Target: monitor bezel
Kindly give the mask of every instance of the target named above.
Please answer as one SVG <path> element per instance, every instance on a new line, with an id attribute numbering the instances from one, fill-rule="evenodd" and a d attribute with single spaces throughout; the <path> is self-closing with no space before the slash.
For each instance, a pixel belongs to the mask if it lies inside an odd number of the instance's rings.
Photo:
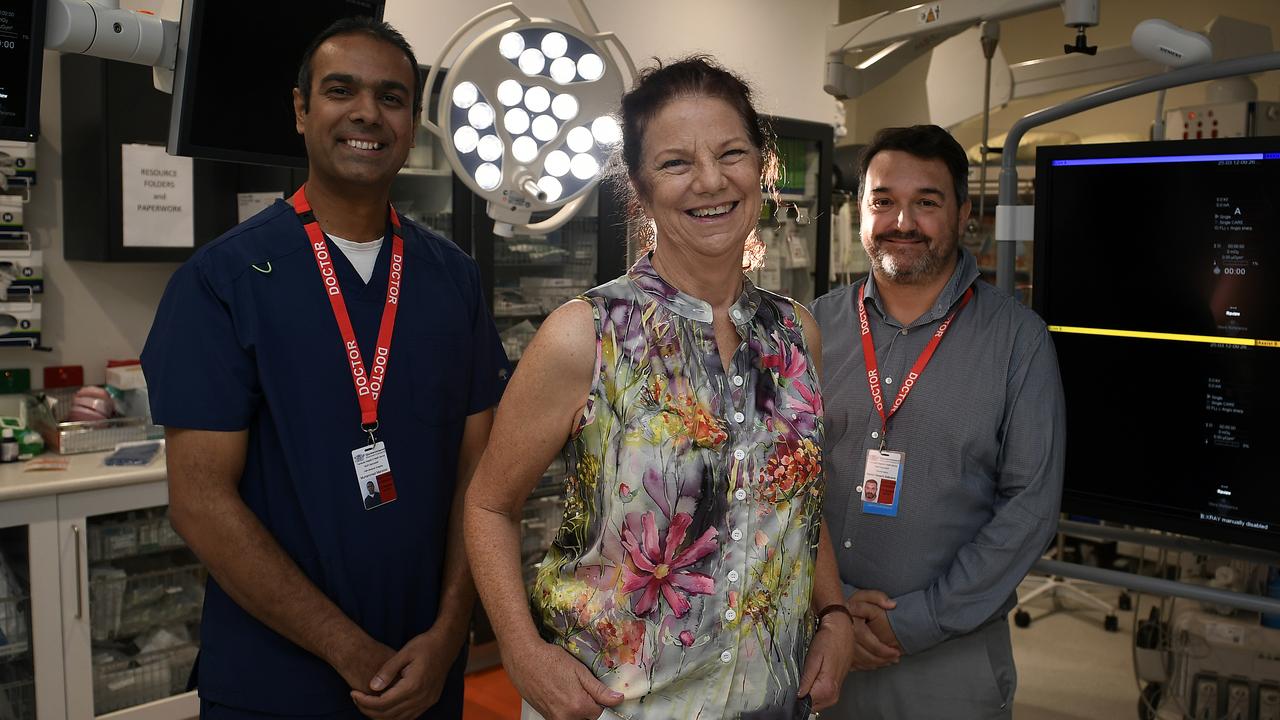
<path id="1" fill-rule="evenodd" d="M 30 27 L 31 39 L 29 56 L 27 62 L 26 117 L 22 126 L 0 126 L 0 140 L 27 142 L 37 142 L 40 132 L 40 103 L 42 84 L 44 46 L 47 11 L 46 0 L 30 0 L 31 8 L 31 22 Z"/>
<path id="2" fill-rule="evenodd" d="M 1050 325 L 1053 320 L 1044 314 L 1053 290 L 1047 279 L 1050 270 L 1048 257 L 1049 235 L 1054 223 L 1050 201 L 1055 177 L 1053 161 L 1098 158 L 1125 158 L 1155 156 L 1221 154 L 1251 152 L 1280 152 L 1280 137 L 1274 136 L 1051 146 L 1038 147 L 1036 157 L 1034 238 L 1033 247 L 1033 309 Z M 1152 501 L 1141 502 L 1116 496 L 1106 496 L 1069 489 L 1070 478 L 1064 478 L 1062 509 L 1065 513 L 1132 526 L 1170 532 L 1220 542 L 1280 552 L 1280 529 L 1264 531 L 1250 530 L 1227 525 L 1213 524 L 1183 515 L 1161 512 Z M 1068 292 L 1081 290 L 1085 278 L 1076 278 Z"/>
<path id="3" fill-rule="evenodd" d="M 217 0 L 185 0 L 182 11 L 174 72 L 173 97 L 167 146 L 168 154 L 214 160 L 297 168 L 306 168 L 308 164 L 305 154 L 298 156 L 247 151 L 197 144 L 191 139 L 194 96 L 187 88 L 198 70 L 201 54 L 200 50 L 206 9 Z M 372 0 L 375 19 L 382 21 L 385 10 L 385 0 Z"/>

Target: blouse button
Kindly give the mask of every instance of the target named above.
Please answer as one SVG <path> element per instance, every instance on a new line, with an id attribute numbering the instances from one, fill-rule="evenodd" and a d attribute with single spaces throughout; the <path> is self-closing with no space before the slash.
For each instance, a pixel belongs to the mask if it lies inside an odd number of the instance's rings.
<path id="1" fill-rule="evenodd" d="M 745 415 L 741 412 L 735 412 L 734 417 L 735 422 L 741 423 L 745 421 Z"/>
<path id="2" fill-rule="evenodd" d="M 734 494 L 735 498 L 740 501 L 745 499 L 747 494 L 744 488 L 738 488 Z"/>
<path id="3" fill-rule="evenodd" d="M 728 608 L 725 613 L 725 620 L 731 622 L 735 620 L 737 616 L 736 611 L 732 608 Z"/>
<path id="4" fill-rule="evenodd" d="M 738 581 L 739 575 L 736 570 L 730 570 L 727 576 L 728 581 L 732 583 Z"/>
<path id="5" fill-rule="evenodd" d="M 736 528 L 730 533 L 732 540 L 736 541 L 740 541 L 742 537 L 743 533 L 742 533 L 741 529 Z"/>
<path id="6" fill-rule="evenodd" d="M 741 449 L 737 449 L 734 453 L 734 457 L 738 460 L 743 460 L 745 457 L 745 451 Z"/>
<path id="7" fill-rule="evenodd" d="M 734 385 L 739 387 L 743 386 L 744 382 L 743 376 L 739 375 L 735 375 L 732 380 Z"/>
<path id="8" fill-rule="evenodd" d="M 730 662 L 732 658 L 732 652 L 726 650 L 721 653 L 720 658 L 721 662 L 726 663 Z"/>

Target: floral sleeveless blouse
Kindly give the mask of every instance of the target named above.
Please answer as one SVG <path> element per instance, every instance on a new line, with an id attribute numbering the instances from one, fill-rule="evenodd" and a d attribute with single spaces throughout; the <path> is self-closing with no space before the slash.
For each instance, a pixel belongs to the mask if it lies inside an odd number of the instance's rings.
<path id="1" fill-rule="evenodd" d="M 571 652 L 626 700 L 613 710 L 628 720 L 807 717 L 796 696 L 803 662 L 813 630 L 809 607 L 821 519 L 822 479 L 822 401 L 794 301 L 754 287 L 748 280 L 730 314 L 742 339 L 726 373 L 716 346 L 710 306 L 664 282 L 645 255 L 623 277 L 586 293 L 596 317 L 598 364 L 583 419 L 565 448 L 568 469 L 565 519 L 539 571 L 530 599 L 543 636 Z"/>

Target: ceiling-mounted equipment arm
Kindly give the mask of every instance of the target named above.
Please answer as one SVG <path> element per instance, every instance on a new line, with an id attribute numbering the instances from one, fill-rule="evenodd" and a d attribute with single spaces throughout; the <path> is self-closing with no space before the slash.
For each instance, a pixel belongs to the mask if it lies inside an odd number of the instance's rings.
<path id="1" fill-rule="evenodd" d="M 1076 28 L 1082 38 L 1084 29 L 1098 24 L 1098 0 L 946 0 L 942 2 L 928 2 L 893 12 L 885 12 L 829 28 L 826 35 L 827 64 L 824 90 L 841 99 L 857 97 L 891 76 L 908 63 L 947 39 L 982 21 L 997 21 L 1057 6 L 1063 9 L 1065 26 Z"/>
<path id="2" fill-rule="evenodd" d="M 172 70 L 175 63 L 179 23 L 162 19 L 148 12 L 120 9 L 118 1 L 98 0 L 48 0 L 45 35 L 45 49 L 66 53 L 81 54 Z"/>

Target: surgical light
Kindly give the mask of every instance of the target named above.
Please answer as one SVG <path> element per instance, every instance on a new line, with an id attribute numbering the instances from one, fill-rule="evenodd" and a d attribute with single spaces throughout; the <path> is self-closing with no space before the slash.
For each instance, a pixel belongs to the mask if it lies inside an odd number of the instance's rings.
<path id="1" fill-rule="evenodd" d="M 487 203 L 496 235 L 543 234 L 562 226 L 579 210 L 601 178 L 603 168 L 622 136 L 611 116 L 626 85 L 636 77 L 635 67 L 616 35 L 599 31 L 582 0 L 566 0 L 577 21 L 577 27 L 558 20 L 530 17 L 511 2 L 484 11 L 458 29 L 432 65 L 425 84 L 435 89 L 440 67 L 450 68 L 439 86 L 439 100 L 423 115 L 423 125 L 443 141 L 445 156 L 461 180 Z"/>

